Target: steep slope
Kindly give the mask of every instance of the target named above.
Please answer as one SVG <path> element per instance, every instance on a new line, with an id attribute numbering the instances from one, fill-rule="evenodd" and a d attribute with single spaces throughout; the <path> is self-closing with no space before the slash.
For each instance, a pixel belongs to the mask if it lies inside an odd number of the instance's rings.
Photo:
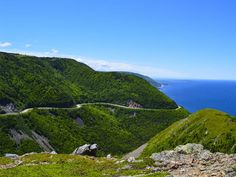
<path id="1" fill-rule="evenodd" d="M 236 153 L 236 118 L 224 113 L 216 110 L 206 109 L 195 113 L 191 115 L 187 118 L 176 122 L 166 129 L 158 134 L 153 138 L 149 142 L 142 155 L 144 156 L 148 156 L 155 152 L 159 152 L 163 150 L 171 149 L 178 145 L 182 144 L 191 143 L 198 143 L 204 145 L 204 147 L 214 152 L 218 151 L 226 153 Z"/>
<path id="2" fill-rule="evenodd" d="M 79 108 L 44 110 L 35 109 L 27 113 L 15 115 L 4 115 L 0 116 L 0 154 L 9 153 L 14 153 L 21 154 L 34 151 L 39 152 L 43 150 L 49 151 L 54 150 L 60 153 L 70 153 L 77 147 L 87 143 L 96 143 L 100 146 L 99 153 L 101 155 L 105 155 L 109 153 L 120 155 L 131 151 L 147 141 L 157 133 L 164 129 L 174 122 L 188 116 L 188 112 L 184 109 L 158 110 L 126 109 L 114 106 L 89 105 L 85 105 Z"/>
<path id="3" fill-rule="evenodd" d="M 159 88 L 163 85 L 162 84 L 156 81 L 148 76 L 137 73 L 129 72 L 123 72 L 131 75 L 134 75 L 141 78 L 145 79 L 147 81 L 152 85 L 157 88 Z"/>
<path id="4" fill-rule="evenodd" d="M 20 110 L 29 107 L 49 106 L 62 107 L 67 107 L 83 102 L 106 102 L 127 105 L 131 101 L 137 103 L 143 107 L 154 108 L 176 108 L 177 104 L 143 79 L 138 77 L 123 73 L 109 72 L 111 73 L 96 72 L 84 64 L 71 59 L 53 58 L 41 58 L 29 56 L 5 53 L 0 53 L 0 112 L 3 112 L 8 109 L 12 110 L 16 109 Z"/>

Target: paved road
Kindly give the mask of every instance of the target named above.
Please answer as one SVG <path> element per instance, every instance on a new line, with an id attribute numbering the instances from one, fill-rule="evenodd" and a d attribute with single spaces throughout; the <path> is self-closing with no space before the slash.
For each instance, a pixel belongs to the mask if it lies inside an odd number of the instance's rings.
<path id="1" fill-rule="evenodd" d="M 160 109 L 146 108 L 134 108 L 121 105 L 111 103 L 97 102 L 98 103 L 94 102 L 96 103 L 84 103 L 75 105 L 78 107 L 76 108 L 79 108 L 84 105 L 105 105 L 117 107 L 128 109 L 134 110 L 132 109 L 141 110 L 158 110 Z M 174 110 L 182 109 L 181 108 L 183 107 L 179 106 Z"/>
<path id="2" fill-rule="evenodd" d="M 129 159 L 131 157 L 138 158 L 141 154 L 147 145 L 147 144 L 148 143 L 144 144 L 143 145 L 139 147 L 135 150 L 127 154 L 122 158 L 126 160 Z"/>
<path id="3" fill-rule="evenodd" d="M 95 103 L 86 103 L 78 104 L 77 103 L 76 108 L 81 108 L 82 106 L 89 105 L 105 105 L 117 107 L 121 108 L 135 110 L 133 109 L 138 110 L 157 110 L 159 109 L 143 108 L 134 108 L 121 105 L 110 103 L 99 102 Z M 69 109 L 71 108 L 66 108 L 50 107 L 37 107 L 33 108 L 28 108 L 20 112 L 13 113 L 9 113 L 3 114 L 1 115 L 13 115 L 24 114 L 29 112 L 33 110 L 34 109 Z M 183 107 L 179 106 L 175 110 L 181 109 Z"/>

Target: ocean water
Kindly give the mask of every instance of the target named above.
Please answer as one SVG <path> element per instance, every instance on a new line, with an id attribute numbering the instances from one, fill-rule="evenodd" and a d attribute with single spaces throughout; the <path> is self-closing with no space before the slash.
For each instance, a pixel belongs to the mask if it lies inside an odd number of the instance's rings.
<path id="1" fill-rule="evenodd" d="M 232 115 L 236 116 L 236 81 L 218 81 L 198 80 L 157 80 L 158 82 L 164 84 L 160 90 L 174 100 L 180 105 L 184 107 L 191 112 L 194 112 L 206 108 L 211 108 L 220 110 L 228 113 Z"/>

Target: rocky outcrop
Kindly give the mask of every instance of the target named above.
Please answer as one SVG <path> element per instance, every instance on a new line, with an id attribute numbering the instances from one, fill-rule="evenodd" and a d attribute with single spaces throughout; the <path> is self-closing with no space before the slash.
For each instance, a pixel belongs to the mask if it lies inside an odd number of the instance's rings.
<path id="1" fill-rule="evenodd" d="M 33 139 L 29 137 L 29 135 L 20 130 L 18 131 L 14 129 L 10 129 L 10 134 L 13 141 L 18 145 L 20 145 L 21 141 L 24 140 L 28 139 L 32 140 Z"/>
<path id="2" fill-rule="evenodd" d="M 20 145 L 22 140 L 32 140 L 38 143 L 38 144 L 44 151 L 49 152 L 55 151 L 55 150 L 50 144 L 48 139 L 42 135 L 40 135 L 34 131 L 31 131 L 31 134 L 28 134 L 24 132 L 21 130 L 10 129 L 10 132 L 11 138 L 16 144 L 18 146 Z"/>
<path id="3" fill-rule="evenodd" d="M 84 121 L 79 117 L 78 116 L 75 120 L 77 124 L 81 125 L 79 126 L 84 126 Z"/>
<path id="4" fill-rule="evenodd" d="M 96 156 L 96 153 L 98 149 L 98 145 L 96 144 L 86 144 L 84 145 L 79 147 L 74 150 L 72 154 L 77 155 L 83 155 Z"/>
<path id="5" fill-rule="evenodd" d="M 31 131 L 32 135 L 32 137 L 39 145 L 43 150 L 47 152 L 51 152 L 55 151 L 56 152 L 55 150 L 50 144 L 48 139 L 42 135 L 40 135 L 34 131 Z"/>
<path id="6" fill-rule="evenodd" d="M 176 147 L 174 150 L 164 151 L 159 153 L 155 153 L 150 156 L 155 162 L 156 167 L 151 167 L 154 171 L 158 171 L 162 170 L 170 172 L 171 175 L 175 177 L 195 177 L 199 176 L 204 177 L 212 176 L 223 177 L 231 177 L 236 176 L 236 154 L 231 154 L 231 155 L 220 153 L 212 153 L 209 151 L 204 149 L 202 145 L 198 144 L 187 144 Z"/>
<path id="7" fill-rule="evenodd" d="M 8 103 L 10 104 L 0 105 L 0 114 L 13 113 L 17 111 L 17 110 L 14 104 L 12 103 Z"/>
<path id="8" fill-rule="evenodd" d="M 130 108 L 142 108 L 142 105 L 141 105 L 137 103 L 132 100 L 130 100 L 127 102 L 127 106 Z"/>

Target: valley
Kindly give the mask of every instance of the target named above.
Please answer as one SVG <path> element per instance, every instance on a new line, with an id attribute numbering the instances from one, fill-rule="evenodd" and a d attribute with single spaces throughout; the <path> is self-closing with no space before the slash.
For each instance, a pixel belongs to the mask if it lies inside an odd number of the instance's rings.
<path id="1" fill-rule="evenodd" d="M 0 158 L 0 176 L 62 176 L 69 174 L 68 176 L 135 176 L 154 176 L 161 177 L 170 174 L 176 176 L 182 173 L 182 168 L 193 176 L 198 168 L 205 168 L 206 174 L 214 172 L 211 162 L 218 163 L 218 154 L 230 164 L 219 166 L 220 174 L 234 174 L 234 155 L 227 155 L 236 153 L 236 118 L 218 110 L 206 109 L 191 114 L 183 107 L 157 89 L 158 84 L 149 78 L 138 74 L 126 72 L 101 72 L 95 71 L 86 65 L 71 59 L 28 56 L 24 55 L 0 52 L 0 156 L 13 156 Z M 212 158 L 204 159 L 207 167 L 202 167 L 202 158 L 199 163 L 191 162 L 198 167 L 194 168 L 178 161 L 168 161 L 168 158 L 184 157 L 183 161 L 192 156 L 198 161 L 201 154 L 183 155 L 175 147 L 195 147 L 200 147 L 202 153 L 206 152 L 203 147 L 208 150 Z M 75 155 L 71 152 L 86 144 L 97 144 L 96 157 Z M 159 162 L 160 155 L 164 158 L 163 162 Z M 188 143 L 194 143 L 200 145 L 188 145 Z"/>

